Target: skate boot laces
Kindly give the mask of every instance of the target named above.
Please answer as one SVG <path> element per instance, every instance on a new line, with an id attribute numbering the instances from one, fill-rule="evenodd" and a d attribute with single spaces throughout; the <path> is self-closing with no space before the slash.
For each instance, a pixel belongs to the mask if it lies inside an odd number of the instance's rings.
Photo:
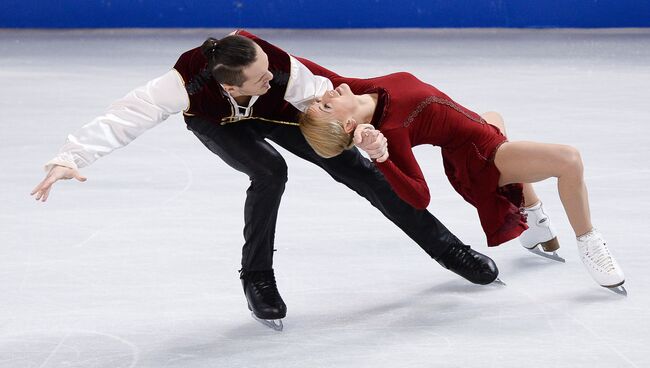
<path id="1" fill-rule="evenodd" d="M 471 249 L 469 245 L 455 245 L 453 249 L 449 253 L 450 257 L 446 257 L 446 263 L 449 268 L 454 269 L 469 269 L 473 271 L 479 271 L 483 268 L 483 263 L 479 260 L 475 258 L 473 254 L 471 253 Z"/>
<path id="2" fill-rule="evenodd" d="M 593 242 L 594 244 L 590 244 L 586 247 L 585 256 L 589 258 L 595 265 L 604 271 L 608 273 L 613 272 L 615 269 L 611 256 L 605 242 Z"/>
<path id="3" fill-rule="evenodd" d="M 581 245 L 583 255 L 596 267 L 607 273 L 615 272 L 616 268 L 612 257 L 606 245 L 606 243 L 602 237 L 593 233 L 585 235 L 585 238 L 579 239 L 579 243 L 583 243 Z"/>
<path id="4" fill-rule="evenodd" d="M 272 305 L 280 301 L 281 299 L 278 291 L 276 282 L 273 271 L 264 271 L 262 272 L 257 272 L 251 273 L 248 280 L 257 290 L 262 297 L 264 301 Z"/>

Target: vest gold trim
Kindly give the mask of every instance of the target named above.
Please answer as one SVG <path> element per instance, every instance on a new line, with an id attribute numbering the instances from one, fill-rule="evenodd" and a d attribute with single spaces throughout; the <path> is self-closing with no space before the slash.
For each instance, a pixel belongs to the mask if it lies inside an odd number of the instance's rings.
<path id="1" fill-rule="evenodd" d="M 276 120 L 269 119 L 258 117 L 247 117 L 229 116 L 231 117 L 226 117 L 222 119 L 221 120 L 221 125 L 224 125 L 239 122 L 245 120 L 257 120 L 278 124 L 286 125 L 299 126 L 299 123 L 291 122 Z"/>

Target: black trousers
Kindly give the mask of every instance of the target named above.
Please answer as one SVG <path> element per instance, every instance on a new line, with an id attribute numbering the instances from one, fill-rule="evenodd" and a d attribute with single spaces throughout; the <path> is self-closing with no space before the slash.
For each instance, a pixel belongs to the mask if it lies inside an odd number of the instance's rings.
<path id="1" fill-rule="evenodd" d="M 287 168 L 285 160 L 265 139 L 265 137 L 294 154 L 322 168 L 337 181 L 345 185 L 365 198 L 385 216 L 399 227 L 423 249 L 431 258 L 437 258 L 452 244 L 462 243 L 444 225 L 428 211 L 415 209 L 397 196 L 378 169 L 355 148 L 333 158 L 325 159 L 317 155 L 305 140 L 298 127 L 253 120 L 246 120 L 225 125 L 199 117 L 185 117 L 188 129 L 194 133 L 205 146 L 235 169 L 249 176 L 251 183 L 248 189 L 244 210 L 245 224 L 242 269 L 252 271 L 268 270 L 272 268 L 275 226 L 279 207 L 287 178 Z"/>

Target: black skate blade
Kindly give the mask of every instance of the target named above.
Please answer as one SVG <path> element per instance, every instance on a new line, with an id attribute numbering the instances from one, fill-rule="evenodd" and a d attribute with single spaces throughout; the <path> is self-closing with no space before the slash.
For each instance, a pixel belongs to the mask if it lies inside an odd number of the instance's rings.
<path id="1" fill-rule="evenodd" d="M 276 331 L 282 331 L 283 329 L 283 324 L 281 319 L 273 320 L 262 319 L 257 317 L 254 313 L 251 313 L 251 314 L 253 318 L 254 319 L 267 327 L 268 327 Z"/>
<path id="2" fill-rule="evenodd" d="M 564 263 L 566 262 L 564 258 L 560 257 L 555 251 L 551 253 L 548 253 L 543 251 L 538 248 L 540 246 L 534 246 L 536 247 L 530 249 L 526 248 L 527 249 L 532 253 L 545 258 L 555 261 L 559 262 Z"/>
<path id="3" fill-rule="evenodd" d="M 612 287 L 602 286 L 609 290 L 619 295 L 621 295 L 627 297 L 627 291 L 624 286 L 620 285 L 618 286 L 614 286 Z"/>
<path id="4" fill-rule="evenodd" d="M 507 286 L 507 284 L 503 282 L 503 281 L 498 278 L 497 278 L 491 283 L 493 284 L 501 286 Z"/>

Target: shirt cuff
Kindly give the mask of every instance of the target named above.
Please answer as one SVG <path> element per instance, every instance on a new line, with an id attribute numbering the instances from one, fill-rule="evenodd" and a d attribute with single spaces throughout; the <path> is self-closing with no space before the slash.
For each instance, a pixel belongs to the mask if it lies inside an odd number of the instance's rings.
<path id="1" fill-rule="evenodd" d="M 79 170 L 77 165 L 72 158 L 73 157 L 65 157 L 71 155 L 61 155 L 49 161 L 45 164 L 44 169 L 47 173 L 48 172 L 55 166 L 62 166 L 70 168 L 75 170 Z"/>

